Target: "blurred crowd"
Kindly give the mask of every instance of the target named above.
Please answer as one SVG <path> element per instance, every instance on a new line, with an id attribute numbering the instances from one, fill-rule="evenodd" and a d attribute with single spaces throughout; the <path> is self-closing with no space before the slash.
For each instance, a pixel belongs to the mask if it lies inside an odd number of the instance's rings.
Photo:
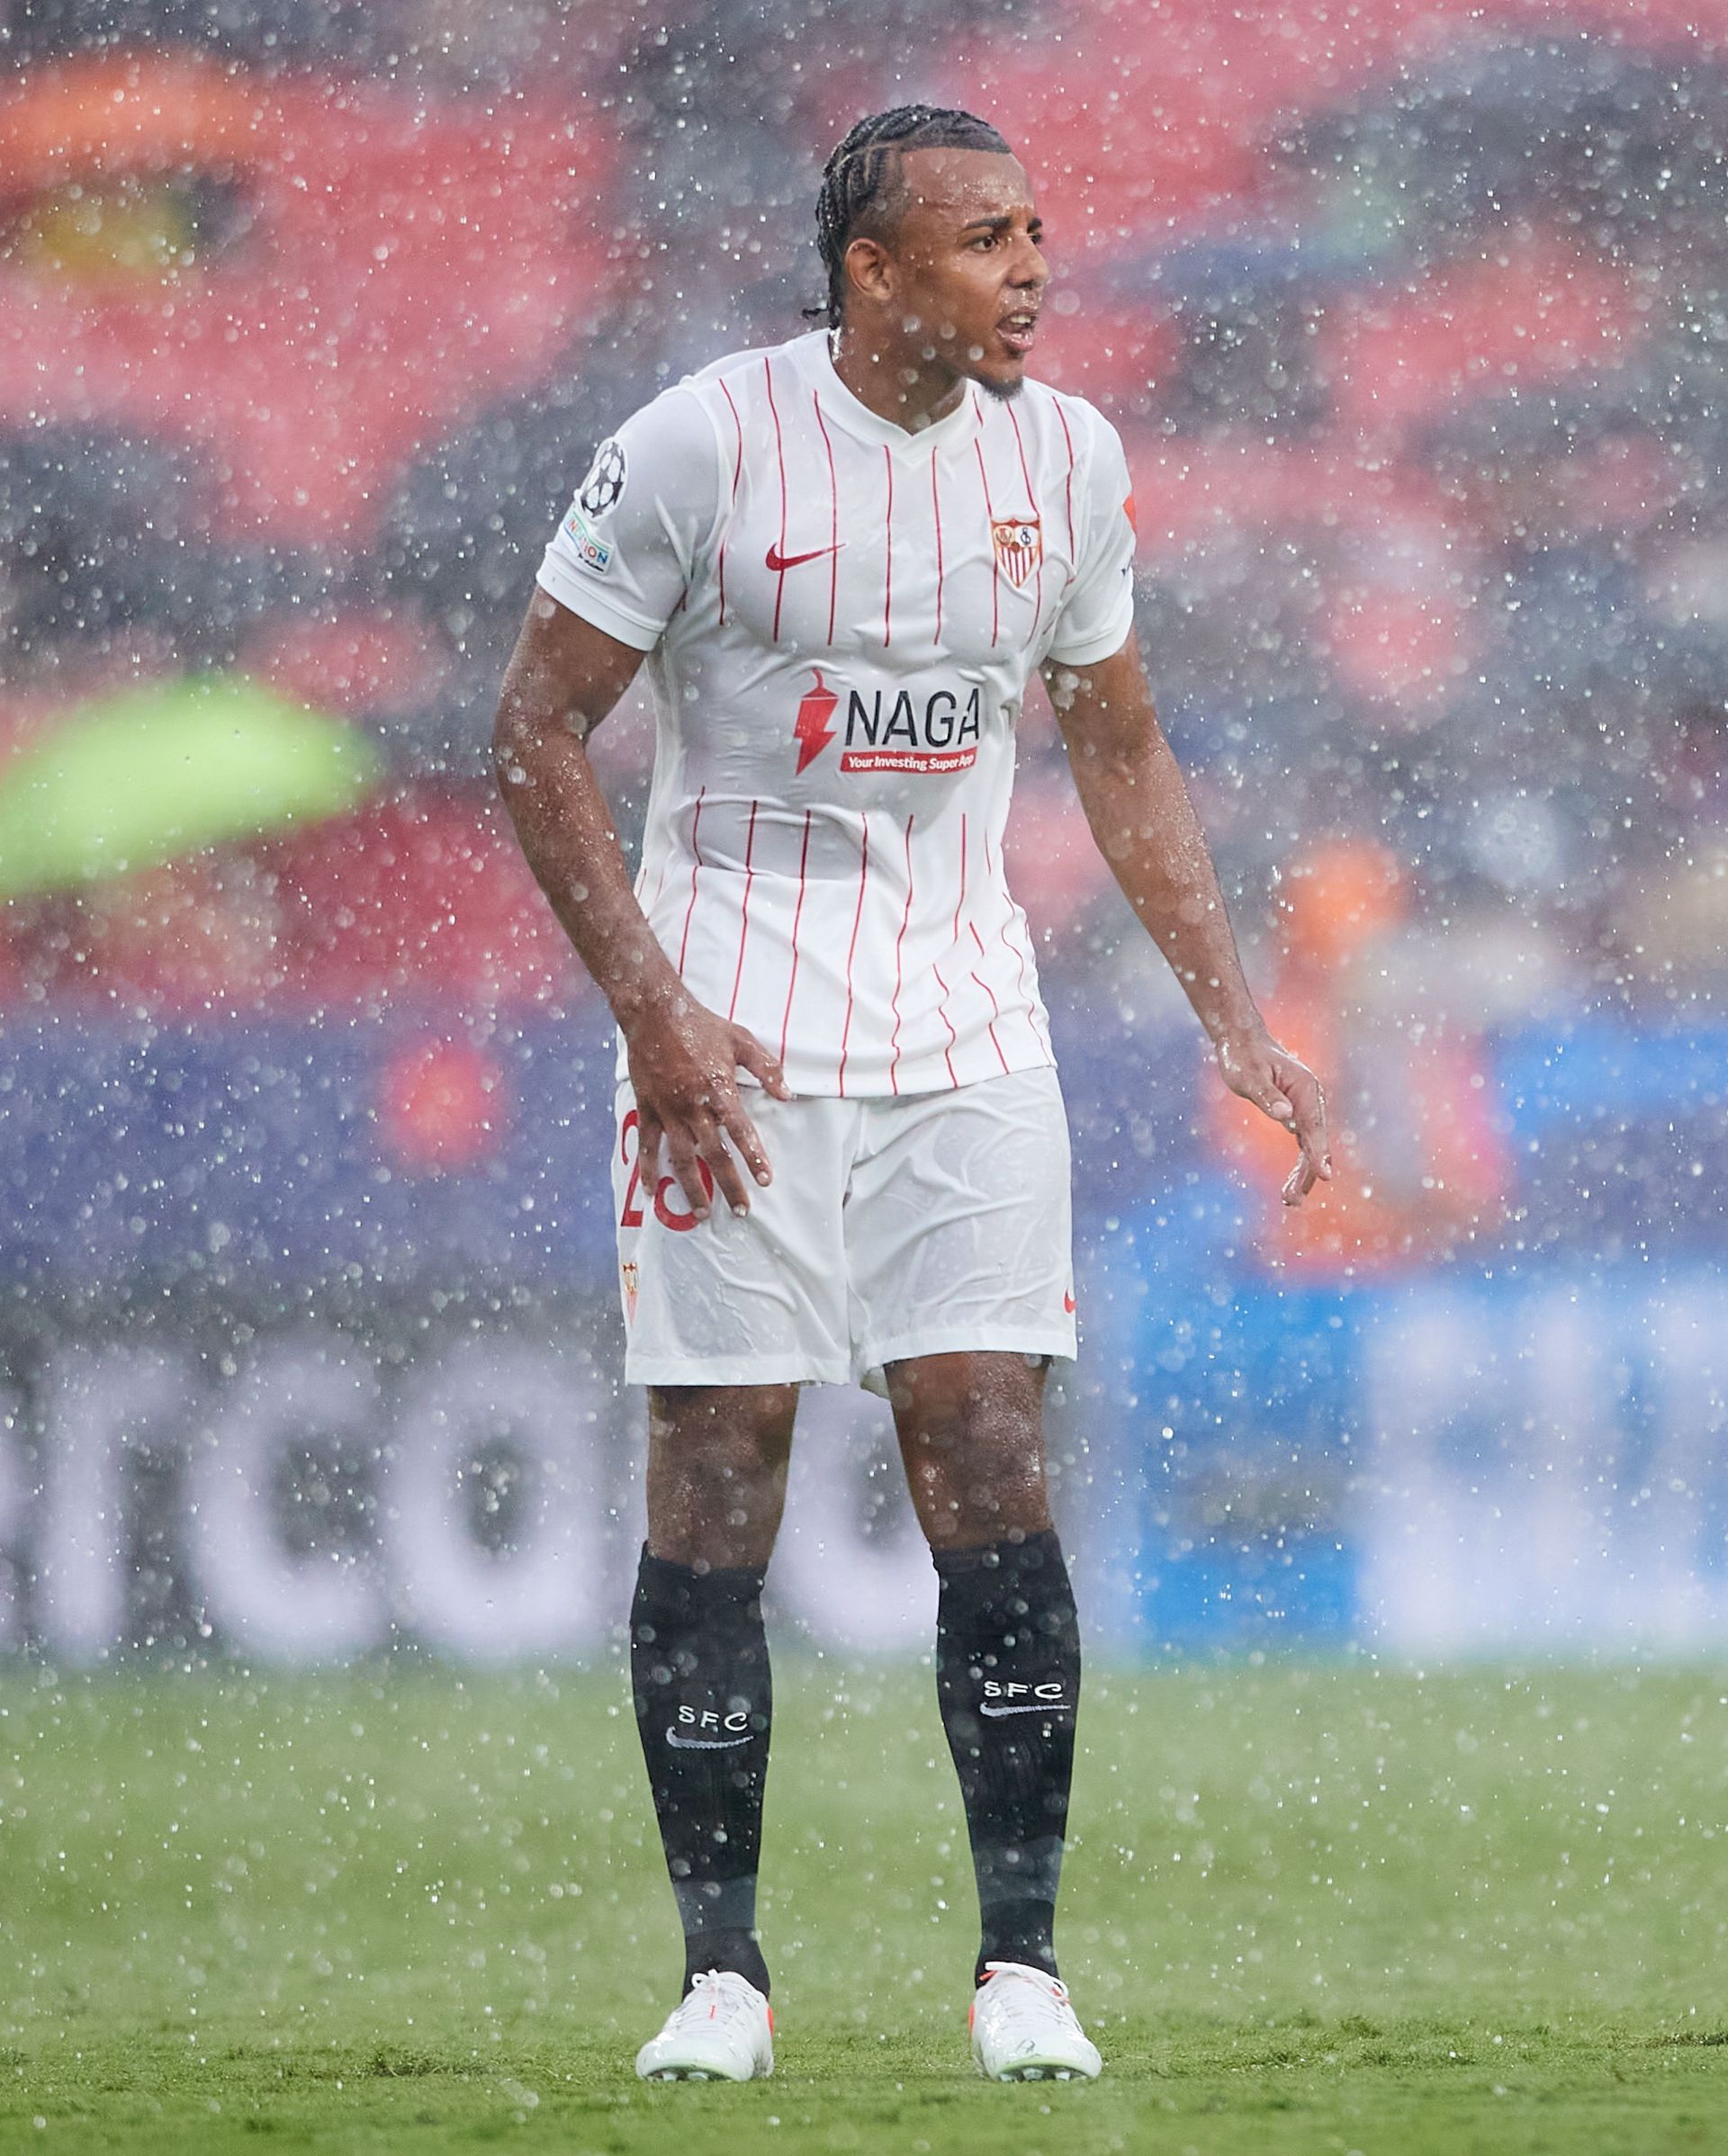
<path id="1" fill-rule="evenodd" d="M 0 11 L 0 832 L 10 791 L 77 820 L 65 746 L 140 684 L 240 676 L 364 743 L 366 783 L 332 813 L 258 782 L 195 817 L 196 759 L 165 767 L 159 830 L 135 783 L 97 875 L 74 841 L 0 890 L 0 1016 L 64 998 L 146 1014 L 291 1012 L 414 995 L 528 1007 L 579 997 L 582 985 L 493 810 L 483 753 L 496 688 L 544 539 L 607 427 L 680 373 L 725 350 L 793 335 L 818 288 L 811 209 L 825 150 L 859 112 L 922 95 L 980 110 L 1022 146 L 1048 217 L 1056 283 L 1036 372 L 1095 399 L 1124 434 L 1138 503 L 1138 632 L 1167 725 L 1191 775 L 1260 979 L 1288 982 L 1328 941 L 1327 904 L 1365 925 L 1330 978 L 1362 1033 L 1475 1031 L 1552 1004 L 1685 1015 L 1714 994 L 1728 949 L 1727 759 L 1728 67 L 1663 0 L 1423 1 L 1260 4 L 887 4 L 493 0 L 40 0 Z M 1011 867 L 1058 1001 L 1163 997 L 1078 816 L 1048 715 L 1028 714 Z M 596 741 L 628 834 L 641 806 L 652 741 L 634 705 Z"/>

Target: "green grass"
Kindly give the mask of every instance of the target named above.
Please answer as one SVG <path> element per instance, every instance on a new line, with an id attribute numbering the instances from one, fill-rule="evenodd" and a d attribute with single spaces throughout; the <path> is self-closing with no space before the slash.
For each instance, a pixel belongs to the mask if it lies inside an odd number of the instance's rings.
<path id="1" fill-rule="evenodd" d="M 11 1676 L 0 1683 L 0 2149 L 428 2151 L 496 2143 L 561 2152 L 790 2151 L 1251 2152 L 1624 2152 L 1728 2148 L 1728 1678 L 1714 1672 L 1396 1675 L 1358 1666 L 1094 1675 L 1063 1918 L 1066 1973 L 1108 2060 L 1097 2086 L 990 2088 L 969 2077 L 963 2031 L 973 1925 L 964 1839 L 924 1671 L 848 1675 L 816 1663 L 783 1670 L 770 1801 L 764 1922 L 776 1980 L 780 2071 L 752 2088 L 644 2088 L 630 2060 L 672 1997 L 675 1934 L 617 1675 L 462 1677 L 410 1666 L 316 1678 Z"/>

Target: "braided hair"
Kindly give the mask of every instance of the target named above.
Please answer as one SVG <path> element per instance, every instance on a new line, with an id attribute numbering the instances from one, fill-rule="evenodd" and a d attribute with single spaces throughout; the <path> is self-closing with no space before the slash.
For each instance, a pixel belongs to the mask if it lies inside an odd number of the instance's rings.
<path id="1" fill-rule="evenodd" d="M 897 191 L 901 154 L 926 148 L 967 148 L 1012 156 L 1010 145 L 992 124 L 961 110 L 913 103 L 870 115 L 853 126 L 826 161 L 816 204 L 817 246 L 828 279 L 827 304 L 806 311 L 836 328 L 841 323 L 845 287 L 844 259 L 849 242 L 872 214 L 879 215 Z"/>

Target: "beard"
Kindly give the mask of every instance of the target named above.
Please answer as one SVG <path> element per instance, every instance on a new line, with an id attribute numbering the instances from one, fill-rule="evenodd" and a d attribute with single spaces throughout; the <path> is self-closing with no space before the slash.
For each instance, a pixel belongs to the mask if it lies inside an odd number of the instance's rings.
<path id="1" fill-rule="evenodd" d="M 1024 373 L 1011 383 L 1003 383 L 983 375 L 970 377 L 986 394 L 1000 404 L 1008 404 L 1020 396 L 1025 385 L 1026 377 Z"/>

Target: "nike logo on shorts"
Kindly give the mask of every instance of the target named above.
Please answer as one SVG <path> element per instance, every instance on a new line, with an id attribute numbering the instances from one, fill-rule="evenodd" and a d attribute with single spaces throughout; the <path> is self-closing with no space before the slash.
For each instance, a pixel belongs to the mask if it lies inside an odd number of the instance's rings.
<path id="1" fill-rule="evenodd" d="M 730 1748 L 747 1744 L 752 1740 L 752 1733 L 748 1732 L 742 1736 L 722 1739 L 710 1739 L 685 1737 L 674 1729 L 669 1729 L 666 1734 L 668 1743 L 674 1748 L 689 1749 L 718 1749 Z"/>
<path id="2" fill-rule="evenodd" d="M 979 1711 L 985 1718 L 1000 1719 L 1013 1715 L 1033 1713 L 1060 1713 L 1071 1711 L 1069 1702 L 1058 1700 L 1048 1702 L 1006 1704 L 986 1702 L 981 1704 Z"/>
<path id="3" fill-rule="evenodd" d="M 765 557 L 766 566 L 770 572 L 779 574 L 797 566 L 837 552 L 842 550 L 846 543 L 840 542 L 835 543 L 796 554 L 783 554 L 770 543 Z"/>

